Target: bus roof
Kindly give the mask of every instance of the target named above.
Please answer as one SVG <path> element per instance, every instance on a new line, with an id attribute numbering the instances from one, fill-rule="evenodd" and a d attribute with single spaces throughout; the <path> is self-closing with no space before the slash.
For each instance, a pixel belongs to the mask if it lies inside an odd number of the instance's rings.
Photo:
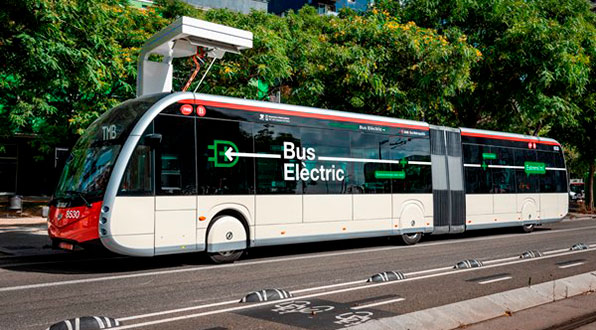
<path id="1" fill-rule="evenodd" d="M 178 103 L 191 103 L 217 107 L 227 107 L 242 110 L 313 118 L 330 120 L 347 121 L 364 124 L 379 125 L 384 125 L 422 130 L 430 130 L 430 125 L 426 122 L 403 119 L 343 111 L 322 109 L 311 107 L 280 103 L 276 103 L 200 93 L 180 92 L 170 93 L 180 95 Z M 461 133 L 464 136 L 489 138 L 525 142 L 532 142 L 550 145 L 555 145 L 560 146 L 559 142 L 550 138 L 505 132 L 460 127 Z M 186 94 L 186 97 L 179 94 Z"/>
<path id="2" fill-rule="evenodd" d="M 332 110 L 321 109 L 310 107 L 251 100 L 205 94 L 195 94 L 196 100 L 183 100 L 189 103 L 199 103 L 205 105 L 225 107 L 229 105 L 242 110 L 253 111 L 258 111 L 277 114 L 333 120 L 346 121 L 350 121 L 365 124 L 398 126 L 401 127 L 425 130 L 429 130 L 429 124 L 424 122 L 372 115 Z"/>
<path id="3" fill-rule="evenodd" d="M 555 140 L 550 138 L 519 134 L 513 133 L 494 131 L 477 129 L 465 128 L 461 128 L 461 133 L 463 136 L 480 137 L 493 138 L 506 140 L 526 142 L 532 142 L 553 145 L 561 145 Z"/>

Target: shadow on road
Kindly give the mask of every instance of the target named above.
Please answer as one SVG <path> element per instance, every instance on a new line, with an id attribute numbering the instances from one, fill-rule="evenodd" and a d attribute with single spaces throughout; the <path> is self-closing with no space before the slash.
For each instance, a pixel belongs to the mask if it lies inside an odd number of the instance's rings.
<path id="1" fill-rule="evenodd" d="M 0 268 L 13 271 L 55 274 L 97 274 L 120 273 L 153 270 L 164 270 L 170 268 L 189 266 L 207 265 L 211 264 L 205 253 L 194 253 L 160 256 L 148 258 L 119 256 L 103 249 L 101 250 L 84 250 L 64 253 L 32 255 L 24 257 L 0 258 Z M 382 237 L 378 238 L 357 239 L 310 243 L 286 245 L 274 247 L 251 248 L 242 259 L 247 261 L 278 257 L 291 257 L 297 255 L 307 255 L 316 253 L 335 252 L 344 252 L 356 249 L 382 247 L 400 245 L 399 237 Z M 495 236 L 516 233 L 522 234 L 520 228 L 501 228 L 497 229 L 479 230 L 452 235 L 426 235 L 418 245 L 422 246 L 426 243 L 439 241 L 458 240 L 467 238 Z M 50 242 L 46 236 L 23 232 L 11 233 L 10 242 L 22 242 L 20 248 L 29 248 L 37 244 L 38 248 Z M 536 231 L 551 230 L 547 227 L 537 227 Z M 10 234 L 0 234 L 0 245 L 2 247 L 3 237 Z"/>

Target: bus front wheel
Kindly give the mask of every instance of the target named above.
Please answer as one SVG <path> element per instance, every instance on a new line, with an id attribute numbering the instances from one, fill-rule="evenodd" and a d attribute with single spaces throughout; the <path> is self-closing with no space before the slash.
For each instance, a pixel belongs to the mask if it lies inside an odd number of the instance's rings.
<path id="1" fill-rule="evenodd" d="M 230 263 L 231 263 L 239 259 L 242 255 L 244 251 L 245 250 L 237 250 L 235 251 L 223 251 L 211 253 L 209 253 L 209 256 L 212 261 L 217 264 Z"/>
<path id="2" fill-rule="evenodd" d="M 235 261 L 241 257 L 244 251 L 248 246 L 248 235 L 245 227 L 241 220 L 233 216 L 227 215 L 221 215 L 214 218 L 208 227 L 206 239 L 207 247 L 207 253 L 212 261 L 219 264 L 224 263 L 230 263 Z"/>
<path id="3" fill-rule="evenodd" d="M 401 234 L 401 239 L 405 245 L 413 245 L 419 242 L 422 236 L 422 233 L 419 232 L 415 233 Z"/>
<path id="4" fill-rule="evenodd" d="M 529 224 L 527 225 L 523 225 L 522 228 L 522 232 L 526 233 L 530 233 L 534 230 L 535 226 L 534 224 Z"/>

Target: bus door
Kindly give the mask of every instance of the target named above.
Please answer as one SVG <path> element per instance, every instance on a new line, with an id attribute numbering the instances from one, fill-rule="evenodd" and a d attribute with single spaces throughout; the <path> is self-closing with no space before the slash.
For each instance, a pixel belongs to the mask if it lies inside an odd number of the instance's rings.
<path id="1" fill-rule="evenodd" d="M 161 141 L 155 151 L 155 254 L 177 253 L 196 250 L 197 213 L 195 147 L 195 119 L 191 117 L 168 115 L 159 114 L 154 121 L 154 134 L 160 136 Z"/>
<path id="2" fill-rule="evenodd" d="M 460 130 L 446 127 L 431 126 L 430 133 L 431 145 L 432 178 L 433 196 L 433 217 L 434 227 L 433 234 L 452 233 L 462 233 L 465 229 L 465 194 L 463 180 L 463 171 L 462 150 Z"/>

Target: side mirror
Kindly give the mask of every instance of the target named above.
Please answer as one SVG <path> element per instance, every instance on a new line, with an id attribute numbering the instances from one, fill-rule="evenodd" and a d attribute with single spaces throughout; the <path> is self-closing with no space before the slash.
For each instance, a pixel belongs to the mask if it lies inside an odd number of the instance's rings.
<path id="1" fill-rule="evenodd" d="M 162 140 L 162 135 L 158 133 L 151 133 L 153 134 L 148 134 L 144 137 L 145 141 L 145 144 L 151 147 L 151 148 L 155 148 L 160 145 L 160 144 Z"/>

